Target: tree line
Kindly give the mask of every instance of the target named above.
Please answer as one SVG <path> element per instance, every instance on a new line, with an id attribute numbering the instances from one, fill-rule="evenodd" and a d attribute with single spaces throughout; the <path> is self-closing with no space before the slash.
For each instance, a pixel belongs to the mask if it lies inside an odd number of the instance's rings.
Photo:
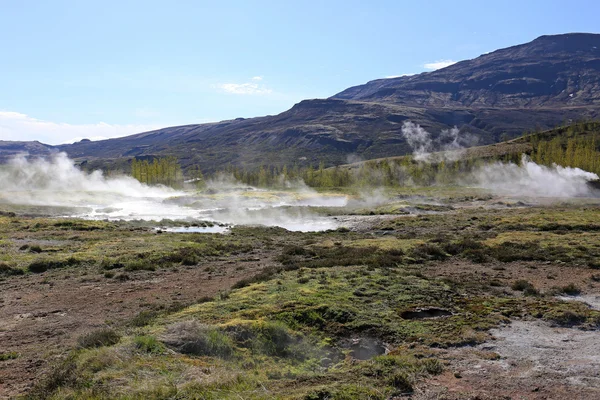
<path id="1" fill-rule="evenodd" d="M 135 157 L 131 162 L 131 176 L 143 183 L 150 185 L 158 185 L 158 184 L 177 188 L 181 188 L 184 182 L 182 169 L 176 157 L 170 156 L 168 157 L 154 158 L 151 162 L 146 159 L 139 160 Z"/>
<path id="2" fill-rule="evenodd" d="M 316 166 L 300 167 L 296 164 L 279 167 L 266 165 L 250 169 L 231 165 L 213 175 L 223 174 L 233 177 L 236 181 L 251 186 L 284 189 L 298 182 L 302 182 L 311 187 L 318 188 L 382 186 L 396 187 L 411 185 L 417 186 L 446 185 L 461 183 L 476 169 L 493 162 L 520 163 L 522 152 L 502 155 L 431 162 L 416 161 L 412 156 L 373 160 L 350 166 L 338 166 L 327 168 L 323 162 Z M 531 142 L 531 151 L 527 154 L 536 163 L 549 166 L 555 164 L 567 167 L 575 167 L 600 174 L 600 123 L 592 122 L 582 122 L 544 132 L 538 132 L 521 137 L 517 141 Z M 180 188 L 186 182 L 198 188 L 204 187 L 205 178 L 199 166 L 194 164 L 185 170 L 186 180 L 176 157 L 153 158 L 153 161 L 133 159 L 131 163 L 131 173 L 134 178 L 145 184 L 160 184 Z"/>

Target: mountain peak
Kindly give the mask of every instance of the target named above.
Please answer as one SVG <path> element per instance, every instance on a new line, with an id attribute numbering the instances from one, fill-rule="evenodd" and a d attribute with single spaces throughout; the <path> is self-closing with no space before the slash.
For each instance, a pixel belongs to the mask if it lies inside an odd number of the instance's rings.
<path id="1" fill-rule="evenodd" d="M 569 33 L 557 35 L 545 35 L 527 43 L 498 50 L 433 72 L 420 74 L 407 79 L 378 80 L 350 88 L 332 97 L 337 99 L 383 102 L 406 106 L 447 107 L 506 107 L 525 108 L 574 106 L 600 104 L 600 34 L 578 33 Z"/>

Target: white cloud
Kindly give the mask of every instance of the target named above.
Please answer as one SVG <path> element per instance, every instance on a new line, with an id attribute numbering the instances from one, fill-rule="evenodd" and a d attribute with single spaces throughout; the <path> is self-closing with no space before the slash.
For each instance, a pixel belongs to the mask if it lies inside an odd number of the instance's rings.
<path id="1" fill-rule="evenodd" d="M 262 76 L 256 76 L 251 78 L 250 82 L 242 83 L 226 83 L 213 85 L 213 87 L 218 89 L 223 92 L 231 94 L 250 95 L 262 95 L 271 94 L 272 90 L 268 88 L 264 85 L 259 83 L 263 79 Z"/>
<path id="2" fill-rule="evenodd" d="M 429 70 L 436 70 L 441 69 L 447 67 L 456 63 L 456 61 L 450 60 L 440 60 L 433 62 L 424 64 L 424 68 L 428 69 Z"/>
<path id="3" fill-rule="evenodd" d="M 408 74 L 394 75 L 386 76 L 385 79 L 390 79 L 409 76 L 415 75 L 415 73 L 406 73 Z"/>
<path id="4" fill-rule="evenodd" d="M 157 129 L 161 127 L 156 125 L 127 124 L 121 125 L 109 124 L 102 122 L 91 124 L 71 124 L 40 120 L 34 118 L 22 113 L 10 111 L 0 111 L 0 140 L 15 141 L 27 141 L 36 140 L 48 144 L 58 144 L 69 143 L 86 138 L 92 140 L 96 140 L 126 136 L 146 131 Z"/>

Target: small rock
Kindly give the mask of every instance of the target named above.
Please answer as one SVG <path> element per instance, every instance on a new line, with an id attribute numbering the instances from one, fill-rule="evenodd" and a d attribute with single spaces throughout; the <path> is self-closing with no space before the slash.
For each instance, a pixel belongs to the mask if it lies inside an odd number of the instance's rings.
<path id="1" fill-rule="evenodd" d="M 454 377 L 458 379 L 461 379 L 462 377 L 463 376 L 459 373 L 461 372 L 454 372 Z"/>

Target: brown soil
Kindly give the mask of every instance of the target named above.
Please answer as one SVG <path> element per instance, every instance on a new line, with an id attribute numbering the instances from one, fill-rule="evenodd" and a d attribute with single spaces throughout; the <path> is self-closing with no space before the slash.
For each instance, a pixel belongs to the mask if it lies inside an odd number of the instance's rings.
<path id="1" fill-rule="evenodd" d="M 151 272 L 126 272 L 130 279 L 126 281 L 106 278 L 94 268 L 56 270 L 37 275 L 16 277 L 0 282 L 0 353 L 15 352 L 19 354 L 19 358 L 0 362 L 0 398 L 12 398 L 26 391 L 64 350 L 73 347 L 80 335 L 103 326 L 125 323 L 141 311 L 177 303 L 188 304 L 207 296 L 213 296 L 230 288 L 235 282 L 255 274 L 263 268 L 273 264 L 269 254 L 257 254 L 253 261 L 236 260 L 233 256 L 230 260 L 213 261 L 197 266 Z M 214 272 L 206 271 L 209 266 Z"/>
<path id="2" fill-rule="evenodd" d="M 445 373 L 422 384 L 414 398 L 419 400 L 438 399 L 456 400 L 461 399 L 553 399 L 590 400 L 600 398 L 600 336 L 597 330 L 588 331 L 572 328 L 554 327 L 543 321 L 513 321 L 510 325 L 492 330 L 495 339 L 476 347 L 471 347 L 441 351 L 439 357 L 448 361 L 448 367 Z"/>
<path id="3" fill-rule="evenodd" d="M 443 263 L 427 265 L 422 271 L 425 275 L 433 277 L 444 277 L 452 279 L 458 282 L 472 282 L 476 284 L 488 284 L 492 282 L 499 284 L 498 288 L 510 291 L 511 284 L 518 280 L 526 280 L 543 293 L 553 288 L 574 284 L 584 293 L 593 293 L 600 292 L 600 282 L 596 282 L 590 278 L 598 272 L 590 268 L 551 263 L 527 262 L 520 262 L 504 263 L 498 262 L 479 264 L 454 259 Z"/>
<path id="4" fill-rule="evenodd" d="M 440 350 L 437 356 L 447 362 L 446 372 L 421 384 L 413 397 L 418 400 L 453 400 L 478 399 L 482 400 L 511 399 L 600 399 L 600 334 L 598 330 L 587 331 L 576 328 L 556 327 L 540 320 L 518 321 L 491 331 L 493 339 L 479 346 Z M 499 283 L 498 289 L 516 294 L 510 288 L 511 283 L 518 279 L 526 279 L 542 292 L 557 286 L 564 286 L 572 283 L 582 289 L 583 296 L 560 298 L 566 300 L 582 301 L 594 308 L 598 305 L 597 300 L 600 293 L 600 284 L 590 279 L 595 270 L 558 264 L 545 264 L 521 262 L 480 264 L 453 260 L 424 268 L 424 274 L 431 276 L 448 277 L 456 281 L 472 282 L 476 285 L 494 281 Z"/>

